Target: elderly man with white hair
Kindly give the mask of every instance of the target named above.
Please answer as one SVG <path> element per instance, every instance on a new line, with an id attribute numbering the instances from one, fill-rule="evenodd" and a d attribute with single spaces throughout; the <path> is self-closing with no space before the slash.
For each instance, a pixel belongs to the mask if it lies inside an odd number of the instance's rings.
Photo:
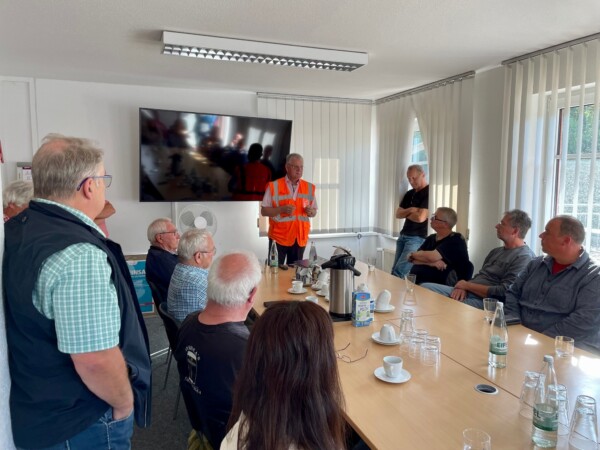
<path id="1" fill-rule="evenodd" d="M 176 266 L 171 279 L 168 292 L 168 310 L 178 322 L 183 321 L 187 315 L 195 311 L 203 311 L 206 305 L 206 295 L 208 279 L 208 271 L 216 251 L 211 233 L 205 230 L 193 229 L 187 231 L 181 236 L 178 247 L 178 256 L 179 262 Z"/>
<path id="2" fill-rule="evenodd" d="M 215 259 L 209 271 L 206 309 L 198 314 L 190 314 L 183 323 L 179 331 L 177 348 L 174 354 L 178 364 L 181 390 L 192 426 L 201 439 L 208 440 L 214 450 L 218 448 L 226 433 L 226 427 L 232 407 L 232 390 L 238 372 L 242 365 L 249 333 L 244 323 L 253 305 L 261 275 L 260 267 L 255 254 L 240 251 L 223 255 Z"/>
<path id="3" fill-rule="evenodd" d="M 148 282 L 153 284 L 159 292 L 160 297 L 159 301 L 167 301 L 168 289 L 173 272 L 178 262 L 177 254 L 177 249 L 180 237 L 179 232 L 176 227 L 169 218 L 157 218 L 148 226 L 147 233 L 147 237 L 151 245 L 148 251 L 146 259 L 146 278 Z"/>
<path id="4" fill-rule="evenodd" d="M 28 207 L 29 203 L 33 196 L 33 185 L 30 181 L 17 180 L 9 184 L 3 191 L 3 206 L 4 222 L 15 216 Z"/>

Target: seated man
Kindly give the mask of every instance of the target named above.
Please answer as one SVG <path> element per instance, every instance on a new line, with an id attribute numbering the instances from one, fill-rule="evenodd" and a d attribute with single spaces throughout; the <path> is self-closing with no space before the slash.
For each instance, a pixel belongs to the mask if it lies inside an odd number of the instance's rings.
<path id="1" fill-rule="evenodd" d="M 206 305 L 206 293 L 209 267 L 216 251 L 211 233 L 205 230 L 191 229 L 182 234 L 178 246 L 178 256 L 179 262 L 176 266 L 172 275 L 168 291 L 168 310 L 178 322 L 183 321 L 187 315 L 195 311 L 203 311 Z"/>
<path id="2" fill-rule="evenodd" d="M 9 184 L 3 191 L 3 206 L 4 222 L 15 216 L 28 207 L 29 203 L 33 196 L 33 183 L 31 182 L 21 180 L 17 180 Z"/>
<path id="3" fill-rule="evenodd" d="M 232 407 L 232 392 L 235 379 L 242 364 L 249 332 L 244 322 L 254 303 L 254 299 L 261 276 L 260 266 L 255 255 L 245 252 L 225 254 L 216 259 L 209 270 L 206 308 L 198 315 L 191 315 L 186 318 L 179 331 L 175 357 L 178 362 L 181 389 L 191 423 L 196 432 L 206 438 L 214 449 L 218 449 L 226 433 L 226 427 Z"/>
<path id="4" fill-rule="evenodd" d="M 534 258 L 520 274 L 506 293 L 505 310 L 507 316 L 518 316 L 524 326 L 552 337 L 560 335 L 574 338 L 576 346 L 596 353 L 600 352 L 600 266 L 593 262 L 582 246 L 585 236 L 585 231 L 581 222 L 574 217 L 562 215 L 550 220 L 540 235 L 542 250 L 548 255 Z"/>
<path id="5" fill-rule="evenodd" d="M 146 278 L 148 282 L 152 282 L 157 288 L 161 297 L 160 301 L 167 301 L 168 289 L 171 277 L 178 262 L 176 252 L 180 236 L 178 230 L 169 218 L 160 218 L 153 221 L 149 226 L 147 232 L 148 239 L 151 244 L 146 260 Z"/>
<path id="6" fill-rule="evenodd" d="M 428 236 L 418 251 L 409 253 L 408 258 L 413 265 L 409 273 L 416 275 L 418 284 L 433 283 L 452 285 L 458 280 L 470 277 L 472 273 L 472 265 L 469 260 L 468 252 L 465 240 L 461 234 L 451 231 L 457 221 L 457 214 L 453 209 L 445 207 L 439 207 L 431 218 L 431 227 L 437 232 Z"/>
<path id="7" fill-rule="evenodd" d="M 497 236 L 505 245 L 493 249 L 487 256 L 479 273 L 469 281 L 463 279 L 458 281 L 453 287 L 441 284 L 425 283 L 422 286 L 433 291 L 483 310 L 483 298 L 489 297 L 504 300 L 505 292 L 514 281 L 520 271 L 524 269 L 531 259 L 535 256 L 532 250 L 526 245 L 524 238 L 531 225 L 531 220 L 526 212 L 516 209 L 505 213 L 501 221 L 495 226 Z"/>

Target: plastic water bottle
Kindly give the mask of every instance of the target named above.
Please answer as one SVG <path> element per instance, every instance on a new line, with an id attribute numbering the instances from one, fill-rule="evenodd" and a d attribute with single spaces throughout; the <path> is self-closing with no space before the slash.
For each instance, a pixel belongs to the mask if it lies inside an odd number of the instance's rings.
<path id="1" fill-rule="evenodd" d="M 309 253 L 309 264 L 311 265 L 315 265 L 317 262 L 317 251 L 315 246 L 314 241 L 311 241 L 311 245 Z"/>
<path id="2" fill-rule="evenodd" d="M 496 310 L 494 316 L 490 329 L 489 351 L 488 362 L 491 367 L 496 368 L 505 368 L 507 363 L 508 341 L 508 332 L 504 315 L 503 304 L 502 302 L 497 302 Z"/>
<path id="3" fill-rule="evenodd" d="M 541 370 L 536 389 L 533 410 L 532 440 L 535 445 L 542 448 L 551 448 L 557 446 L 558 434 L 558 412 L 557 403 L 549 401 L 548 394 L 548 387 L 551 385 L 558 385 L 556 374 L 554 368 L 554 360 L 552 355 L 544 355 L 544 365 Z"/>
<path id="4" fill-rule="evenodd" d="M 278 265 L 279 267 L 278 258 L 278 253 L 277 246 L 275 241 L 272 241 L 272 243 L 269 256 L 269 263 L 271 270 L 272 274 L 277 274 L 278 272 Z"/>

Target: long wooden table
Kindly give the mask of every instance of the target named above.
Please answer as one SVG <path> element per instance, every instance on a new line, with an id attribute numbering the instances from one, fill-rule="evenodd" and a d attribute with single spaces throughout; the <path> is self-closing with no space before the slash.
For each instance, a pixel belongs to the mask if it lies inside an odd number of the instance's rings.
<path id="1" fill-rule="evenodd" d="M 489 329 L 482 311 L 416 286 L 417 304 L 404 306 L 405 281 L 378 270 L 369 273 L 366 265 L 358 261 L 357 268 L 363 273 L 355 279 L 355 285 L 365 282 L 374 296 L 384 289 L 391 291 L 394 311 L 386 314 L 375 313 L 375 321 L 368 327 L 354 327 L 348 322 L 334 323 L 336 349 L 347 347 L 342 353 L 354 361 L 367 353 L 365 358 L 349 363 L 339 360 L 338 366 L 346 403 L 345 414 L 348 422 L 372 449 L 459 449 L 462 444 L 462 430 L 470 427 L 482 429 L 492 435 L 492 449 L 531 449 L 531 420 L 519 416 L 519 397 L 525 370 L 540 370 L 544 354 L 554 354 L 554 340 L 519 325 L 509 327 L 509 349 L 508 364 L 505 369 L 493 369 L 487 364 Z M 374 342 L 371 337 L 385 322 L 400 325 L 401 309 L 410 307 L 414 312 L 416 327 L 427 329 L 429 333 L 442 337 L 442 354 L 437 365 L 427 366 L 403 352 L 400 346 L 383 346 Z M 577 394 L 591 395 L 600 402 L 600 358 L 577 348 L 572 359 L 555 359 L 558 381 L 566 385 L 572 410 Z M 260 286 L 254 309 L 260 315 L 264 310 L 263 302 L 273 300 L 300 300 L 315 293 L 309 288 L 306 294 L 294 295 L 288 293 L 295 271 L 291 269 L 274 275 L 266 273 Z M 376 378 L 374 373 L 386 355 L 398 355 L 404 358 L 404 368 L 411 373 L 411 379 L 404 384 L 388 384 Z M 496 395 L 483 394 L 475 390 L 476 384 L 491 384 L 499 390 Z M 560 437 L 558 449 L 566 448 L 566 438 Z M 319 304 L 328 310 L 328 303 L 319 296 Z"/>

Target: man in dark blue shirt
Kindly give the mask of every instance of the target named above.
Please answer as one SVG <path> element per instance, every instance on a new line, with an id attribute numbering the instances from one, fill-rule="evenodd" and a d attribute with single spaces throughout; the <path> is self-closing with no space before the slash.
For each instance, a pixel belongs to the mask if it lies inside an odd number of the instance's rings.
<path id="1" fill-rule="evenodd" d="M 178 260 L 176 253 L 180 237 L 178 230 L 169 218 L 160 218 L 153 221 L 149 226 L 147 232 L 147 236 L 151 245 L 146 258 L 146 278 L 149 283 L 153 283 L 159 291 L 161 298 L 159 301 L 166 301 L 168 296 L 168 291 L 170 280 Z"/>

